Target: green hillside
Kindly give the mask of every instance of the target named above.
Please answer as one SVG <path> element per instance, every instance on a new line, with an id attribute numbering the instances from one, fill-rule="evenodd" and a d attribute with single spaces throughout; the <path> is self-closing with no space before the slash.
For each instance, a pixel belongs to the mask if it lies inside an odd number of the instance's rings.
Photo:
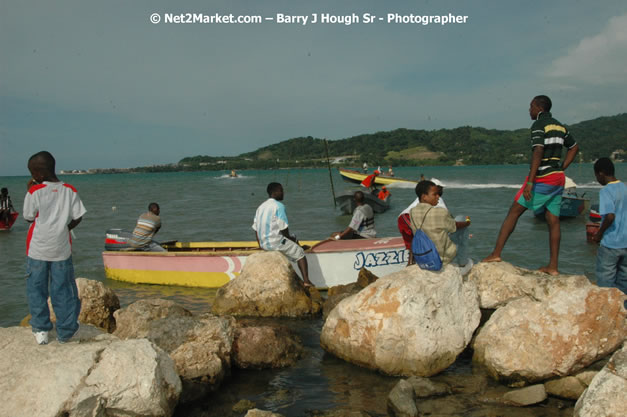
<path id="1" fill-rule="evenodd" d="M 385 166 L 444 165 L 462 164 L 466 165 L 527 163 L 530 155 L 529 129 L 499 130 L 467 126 L 453 129 L 427 130 L 401 129 L 360 135 L 344 139 L 328 141 L 330 159 L 342 164 L 360 164 L 366 161 L 370 166 L 379 165 Z M 231 169 L 324 166 L 326 162 L 324 139 L 309 136 L 290 139 L 233 157 L 193 156 L 180 160 L 177 168 L 187 170 L 210 169 Z M 570 129 L 580 146 L 583 161 L 592 161 L 602 156 L 608 156 L 619 150 L 617 157 L 624 158 L 627 145 L 627 113 L 614 116 L 597 118 L 572 125 Z"/>

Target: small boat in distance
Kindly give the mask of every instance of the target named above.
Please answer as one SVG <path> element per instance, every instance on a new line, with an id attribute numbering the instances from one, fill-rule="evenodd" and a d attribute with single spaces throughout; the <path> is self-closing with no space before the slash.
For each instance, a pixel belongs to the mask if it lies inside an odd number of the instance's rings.
<path id="1" fill-rule="evenodd" d="M 365 203 L 371 206 L 375 213 L 382 213 L 389 209 L 391 196 L 389 196 L 384 200 L 379 199 L 375 194 L 371 193 L 364 189 L 362 189 L 365 199 Z M 350 191 L 350 190 L 341 193 L 335 197 L 335 199 L 341 211 L 345 214 L 352 214 L 356 206 L 356 203 L 353 197 L 356 190 Z"/>
<path id="2" fill-rule="evenodd" d="M 347 182 L 359 184 L 369 175 L 358 171 L 340 168 L 337 168 L 343 180 Z M 409 180 L 391 176 L 387 176 L 382 174 L 375 177 L 375 184 L 382 185 L 389 185 L 395 183 L 404 183 L 417 185 L 417 181 Z"/>
<path id="3" fill-rule="evenodd" d="M 127 242 L 131 232 L 110 228 L 105 235 L 105 250 L 102 254 L 106 278 L 134 283 L 216 288 L 225 284 L 240 274 L 248 256 L 261 251 L 256 242 L 249 241 L 231 242 L 171 242 L 161 244 L 168 252 L 146 252 L 129 250 Z M 311 247 L 306 252 L 309 269 L 309 278 L 316 287 L 322 289 L 357 281 L 360 268 L 365 267 L 379 277 L 401 270 L 406 266 L 409 254 L 406 250 L 401 237 L 345 240 L 302 241 L 300 243 Z M 297 272 L 296 264 L 292 264 Z"/>
<path id="4" fill-rule="evenodd" d="M 6 231 L 10 230 L 12 226 L 15 222 L 19 215 L 19 213 L 17 212 L 11 212 L 9 215 L 8 223 L 7 223 L 2 220 L 0 220 L 0 231 Z"/>

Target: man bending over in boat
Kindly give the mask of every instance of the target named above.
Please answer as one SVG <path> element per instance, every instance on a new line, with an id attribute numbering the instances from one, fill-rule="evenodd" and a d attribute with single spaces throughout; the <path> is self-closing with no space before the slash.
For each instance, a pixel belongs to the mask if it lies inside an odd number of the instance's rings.
<path id="1" fill-rule="evenodd" d="M 365 203 L 365 198 L 363 192 L 358 191 L 354 193 L 354 199 L 357 205 L 354 211 L 353 216 L 349 225 L 344 231 L 333 233 L 331 237 L 337 240 L 341 239 L 376 238 L 376 231 L 374 227 L 374 214 L 373 210 L 369 205 Z"/>
<path id="2" fill-rule="evenodd" d="M 473 264 L 472 260 L 467 255 L 468 233 L 467 227 L 471 224 L 470 218 L 466 216 L 465 221 L 456 221 L 446 208 L 438 207 L 440 196 L 438 187 L 434 182 L 426 180 L 418 183 L 415 190 L 420 202 L 409 211 L 411 231 L 414 235 L 419 228 L 432 240 L 440 256 L 443 266 L 453 262 L 462 268 L 462 274 L 468 273 Z"/>
<path id="3" fill-rule="evenodd" d="M 8 189 L 3 187 L 0 191 L 0 221 L 3 221 L 8 227 L 10 220 L 10 215 L 14 210 L 11 200 L 10 196 L 8 194 Z"/>
<path id="4" fill-rule="evenodd" d="M 158 204 L 153 202 L 149 204 L 148 211 L 140 216 L 132 235 L 131 239 L 129 239 L 129 245 L 136 250 L 146 251 L 165 252 L 166 250 L 159 244 L 153 240 L 154 235 L 158 232 L 161 227 L 160 212 L 160 208 Z"/>
<path id="5" fill-rule="evenodd" d="M 278 251 L 285 255 L 290 261 L 297 263 L 302 276 L 305 287 L 309 287 L 313 286 L 308 275 L 308 265 L 304 250 L 299 244 L 295 236 L 289 234 L 288 221 L 284 204 L 280 202 L 284 199 L 284 191 L 282 185 L 278 183 L 272 182 L 267 187 L 267 191 L 269 198 L 257 208 L 252 228 L 256 233 L 256 238 L 259 245 L 262 249 L 269 251 Z"/>
<path id="6" fill-rule="evenodd" d="M 482 262 L 500 262 L 502 251 L 509 237 L 514 230 L 520 216 L 528 209 L 535 211 L 544 208 L 549 231 L 550 257 L 549 264 L 538 269 L 542 272 L 553 275 L 558 275 L 558 259 L 561 234 L 559 217 L 562 197 L 565 181 L 564 172 L 574 159 L 578 151 L 579 147 L 566 127 L 552 117 L 551 112 L 552 103 L 548 96 L 541 95 L 534 97 L 530 104 L 529 115 L 534 122 L 531 127 L 532 160 L 529 174 L 517 194 L 501 227 L 494 249 L 491 254 L 486 257 Z M 561 162 L 562 150 L 565 146 L 568 150 L 563 162 Z"/>
<path id="7" fill-rule="evenodd" d="M 375 170 L 375 171 L 364 179 L 360 184 L 362 186 L 374 193 L 376 190 L 376 185 L 375 181 L 376 177 L 380 174 L 380 170 Z"/>

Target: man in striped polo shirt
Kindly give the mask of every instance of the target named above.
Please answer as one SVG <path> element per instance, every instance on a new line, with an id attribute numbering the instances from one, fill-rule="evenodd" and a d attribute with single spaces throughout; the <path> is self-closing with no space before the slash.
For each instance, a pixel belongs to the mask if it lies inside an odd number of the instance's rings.
<path id="1" fill-rule="evenodd" d="M 153 240 L 154 235 L 158 232 L 161 227 L 160 212 L 160 208 L 158 204 L 153 202 L 149 204 L 148 211 L 140 216 L 132 235 L 131 239 L 129 239 L 129 245 L 136 250 L 160 252 L 165 252 L 166 250 L 158 243 Z"/>
<path id="2" fill-rule="evenodd" d="M 529 111 L 531 119 L 535 121 L 531 128 L 531 136 L 532 158 L 530 171 L 516 197 L 501 227 L 494 250 L 483 262 L 501 262 L 501 253 L 509 237 L 514 230 L 519 217 L 528 209 L 536 210 L 544 208 L 549 231 L 550 255 L 549 265 L 539 268 L 540 271 L 553 275 L 559 274 L 558 267 L 558 259 L 560 240 L 560 224 L 559 220 L 561 199 L 565 181 L 564 171 L 574 159 L 578 151 L 579 147 L 565 126 L 551 116 L 550 112 L 552 105 L 551 100 L 546 95 L 538 95 L 531 101 Z M 561 161 L 562 151 L 564 147 L 568 149 L 563 162 Z"/>

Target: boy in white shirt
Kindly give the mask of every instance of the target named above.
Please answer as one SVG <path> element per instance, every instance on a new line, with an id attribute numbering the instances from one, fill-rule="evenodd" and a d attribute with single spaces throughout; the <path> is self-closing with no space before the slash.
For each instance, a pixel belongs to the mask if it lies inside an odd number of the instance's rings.
<path id="1" fill-rule="evenodd" d="M 48 344 L 48 332 L 53 329 L 47 302 L 49 294 L 57 319 L 57 338 L 60 343 L 65 343 L 75 334 L 79 326 L 78 321 L 81 305 L 75 280 L 71 252 L 71 238 L 70 231 L 79 224 L 86 211 L 75 188 L 60 181 L 55 174 L 55 160 L 49 152 L 43 151 L 32 156 L 27 163 L 32 177 L 28 184 L 28 191 L 24 200 L 23 217 L 31 223 L 27 237 L 27 294 L 31 318 L 30 322 L 37 344 Z"/>

